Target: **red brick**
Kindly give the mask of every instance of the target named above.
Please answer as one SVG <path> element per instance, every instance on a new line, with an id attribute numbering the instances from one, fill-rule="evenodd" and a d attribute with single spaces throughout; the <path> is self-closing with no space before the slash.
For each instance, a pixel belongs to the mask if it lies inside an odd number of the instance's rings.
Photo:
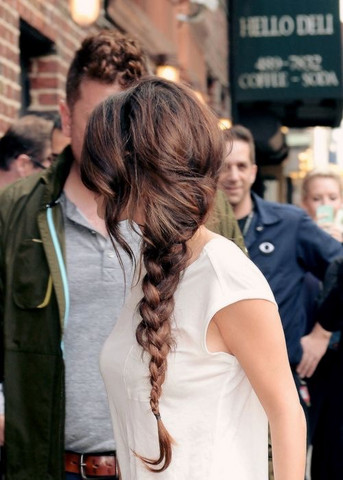
<path id="1" fill-rule="evenodd" d="M 57 93 L 41 93 L 39 94 L 38 95 L 38 103 L 41 105 L 50 105 L 54 106 L 58 105 L 59 97 Z"/>
<path id="2" fill-rule="evenodd" d="M 36 77 L 30 78 L 30 84 L 31 88 L 35 89 L 39 89 L 48 88 L 54 89 L 58 88 L 58 79 L 55 77 L 41 77 L 40 76 Z"/>
<path id="3" fill-rule="evenodd" d="M 41 57 L 37 62 L 37 70 L 41 73 L 54 73 L 58 71 L 58 63 L 57 59 L 49 59 L 45 60 Z"/>

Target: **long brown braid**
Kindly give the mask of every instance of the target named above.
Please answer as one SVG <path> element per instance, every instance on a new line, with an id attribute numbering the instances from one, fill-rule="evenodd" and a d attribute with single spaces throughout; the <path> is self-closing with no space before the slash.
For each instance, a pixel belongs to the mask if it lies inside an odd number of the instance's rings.
<path id="1" fill-rule="evenodd" d="M 138 211 L 144 209 L 144 224 L 142 228 L 142 255 L 145 271 L 142 281 L 143 296 L 138 306 L 141 319 L 136 331 L 137 341 L 150 356 L 149 366 L 151 390 L 150 397 L 150 406 L 157 420 L 160 452 L 158 459 L 150 459 L 137 455 L 151 471 L 160 472 L 166 469 L 171 462 L 173 441 L 161 419 L 159 403 L 167 370 L 167 357 L 174 344 L 171 328 L 175 293 L 190 256 L 186 243 L 205 221 L 213 202 L 219 169 L 224 153 L 222 134 L 217 126 L 217 121 L 209 109 L 198 101 L 192 91 L 187 87 L 154 77 L 147 77 L 125 92 L 110 97 L 97 107 L 91 116 L 86 133 L 81 166 L 82 179 L 88 188 L 102 195 L 105 200 L 105 220 L 110 236 L 125 247 L 125 243 L 120 235 L 118 223 L 124 210 L 131 222 Z"/>

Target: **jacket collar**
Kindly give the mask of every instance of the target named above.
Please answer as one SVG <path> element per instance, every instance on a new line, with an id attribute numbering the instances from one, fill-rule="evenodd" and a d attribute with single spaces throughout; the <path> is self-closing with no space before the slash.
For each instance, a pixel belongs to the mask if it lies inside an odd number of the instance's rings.
<path id="1" fill-rule="evenodd" d="M 282 220 L 282 216 L 279 213 L 278 209 L 275 208 L 275 204 L 273 202 L 269 202 L 263 199 L 257 195 L 253 192 L 251 192 L 251 196 L 254 204 L 254 207 L 259 223 L 266 225 L 277 223 Z"/>
<path id="2" fill-rule="evenodd" d="M 51 167 L 41 173 L 40 182 L 45 184 L 46 186 L 45 192 L 42 201 L 45 205 L 51 205 L 55 204 L 58 200 L 63 190 L 65 183 L 70 171 L 71 166 L 74 160 L 73 154 L 70 146 L 67 146 L 62 153 L 58 156 L 57 160 L 53 163 Z"/>

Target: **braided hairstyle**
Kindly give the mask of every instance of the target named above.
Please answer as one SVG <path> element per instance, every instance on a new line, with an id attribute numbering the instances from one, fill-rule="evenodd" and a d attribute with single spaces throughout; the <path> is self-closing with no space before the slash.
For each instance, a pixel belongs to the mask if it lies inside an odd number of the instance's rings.
<path id="1" fill-rule="evenodd" d="M 142 228 L 142 258 L 146 272 L 142 280 L 143 297 L 138 306 L 141 319 L 136 331 L 137 341 L 149 355 L 149 368 L 151 389 L 150 398 L 151 409 L 157 420 L 160 454 L 156 460 L 137 455 L 151 471 L 159 472 L 165 470 L 171 462 L 173 441 L 161 419 L 159 404 L 167 369 L 167 357 L 173 346 L 171 324 L 174 306 L 174 294 L 190 256 L 187 244 L 199 227 L 205 223 L 214 198 L 219 168 L 223 158 L 224 148 L 222 134 L 217 125 L 217 120 L 207 107 L 201 104 L 188 87 L 155 77 L 146 77 L 135 86 L 122 93 L 110 97 L 100 104 L 91 115 L 86 133 L 81 165 L 82 180 L 88 188 L 103 196 L 105 207 L 105 221 L 110 236 L 125 247 L 118 228 L 118 222 L 125 214 L 129 220 L 133 220 L 137 211 L 144 211 L 144 224 Z"/>

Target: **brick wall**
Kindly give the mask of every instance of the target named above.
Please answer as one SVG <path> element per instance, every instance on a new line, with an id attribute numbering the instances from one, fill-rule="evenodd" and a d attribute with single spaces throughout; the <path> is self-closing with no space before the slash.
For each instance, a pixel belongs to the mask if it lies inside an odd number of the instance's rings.
<path id="1" fill-rule="evenodd" d="M 20 105 L 19 68 L 19 41 L 18 18 L 17 13 L 10 2 L 1 1 L 0 4 L 0 132 L 3 132 L 11 120 L 16 117 Z"/>
<path id="2" fill-rule="evenodd" d="M 22 22 L 49 40 L 54 47 L 47 54 L 39 55 L 33 51 L 28 68 L 28 79 L 30 87 L 30 97 L 28 109 L 36 111 L 57 111 L 59 99 L 64 98 L 66 73 L 74 52 L 86 35 L 102 28 L 118 28 L 136 35 L 154 61 L 158 54 L 166 54 L 177 59 L 182 71 L 183 79 L 191 82 L 195 88 L 200 89 L 206 98 L 212 101 L 212 95 L 206 92 L 208 71 L 218 79 L 220 85 L 227 85 L 227 58 L 226 25 L 225 11 L 221 7 L 213 14 L 209 12 L 204 23 L 193 25 L 182 24 L 176 20 L 176 14 L 180 8 L 188 8 L 183 0 L 179 5 L 173 0 L 158 0 L 158 9 L 155 0 L 108 0 L 111 22 L 104 18 L 104 11 L 95 25 L 88 28 L 81 28 L 73 22 L 68 11 L 68 0 L 0 0 L 0 136 L 14 120 L 22 113 L 22 103 L 20 55 L 20 36 Z M 222 105 L 214 99 L 213 103 L 219 115 Z M 212 44 L 221 41 L 220 49 Z"/>
<path id="3" fill-rule="evenodd" d="M 31 102 L 28 109 L 36 111 L 57 111 L 59 99 L 64 98 L 66 72 L 74 52 L 79 45 L 84 36 L 99 29 L 99 25 L 88 28 L 81 28 L 72 21 L 69 14 L 67 0 L 0 0 L 0 135 L 4 132 L 14 119 L 20 115 L 21 108 L 20 55 L 19 45 L 20 33 L 20 20 L 22 20 L 54 43 L 54 53 L 36 57 L 34 51 L 29 68 Z M 105 26 L 110 26 L 103 18 L 99 20 Z"/>

